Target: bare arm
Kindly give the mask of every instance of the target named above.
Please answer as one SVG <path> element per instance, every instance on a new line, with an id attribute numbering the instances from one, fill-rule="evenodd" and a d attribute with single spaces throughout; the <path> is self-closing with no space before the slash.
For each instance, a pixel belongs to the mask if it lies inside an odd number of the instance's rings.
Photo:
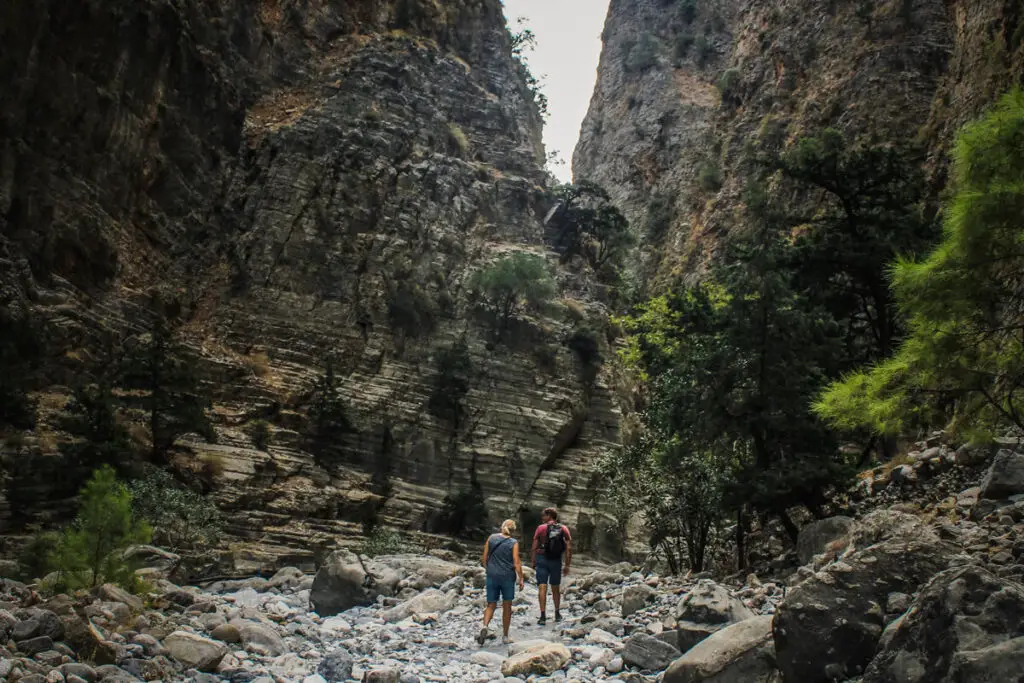
<path id="1" fill-rule="evenodd" d="M 489 551 L 489 541 L 485 542 L 481 558 L 481 565 L 486 569 L 488 559 Z"/>
<path id="2" fill-rule="evenodd" d="M 525 582 L 520 556 L 519 547 L 519 543 L 515 543 L 513 546 L 513 555 L 515 570 L 518 577 L 519 585 L 521 591 Z"/>
<path id="3" fill-rule="evenodd" d="M 538 542 L 536 534 L 534 534 L 531 551 L 532 563 L 535 568 L 537 563 L 538 546 Z"/>
<path id="4" fill-rule="evenodd" d="M 570 570 L 571 566 L 572 558 L 572 542 L 571 537 L 567 533 L 566 538 L 566 548 L 565 553 L 566 557 L 565 560 L 563 573 L 568 574 Z"/>

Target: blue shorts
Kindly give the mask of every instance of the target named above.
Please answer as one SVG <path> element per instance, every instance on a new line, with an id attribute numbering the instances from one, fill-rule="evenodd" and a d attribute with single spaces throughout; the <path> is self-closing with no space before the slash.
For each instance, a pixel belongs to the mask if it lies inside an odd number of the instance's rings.
<path id="1" fill-rule="evenodd" d="M 488 577 L 486 580 L 486 601 L 489 603 L 497 603 L 499 599 L 505 602 L 513 602 L 515 595 L 515 579 L 505 581 L 497 580 Z"/>
<path id="2" fill-rule="evenodd" d="M 538 585 L 549 584 L 553 586 L 560 586 L 562 577 L 562 561 L 560 557 L 556 559 L 539 556 L 536 562 L 536 576 Z"/>

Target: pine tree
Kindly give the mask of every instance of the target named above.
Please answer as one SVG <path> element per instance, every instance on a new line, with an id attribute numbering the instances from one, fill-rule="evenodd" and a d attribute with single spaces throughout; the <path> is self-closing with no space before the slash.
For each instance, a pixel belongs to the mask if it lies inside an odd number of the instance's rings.
<path id="1" fill-rule="evenodd" d="M 157 463 L 166 462 L 170 450 L 179 437 L 188 433 L 198 433 L 211 442 L 216 436 L 207 414 L 211 402 L 202 390 L 196 373 L 194 356 L 177 341 L 173 328 L 163 316 L 157 315 L 154 320 L 151 332 L 135 339 L 134 345 L 125 356 L 120 367 L 120 387 L 139 393 L 135 400 L 147 412 L 152 441 L 152 462 Z"/>
<path id="2" fill-rule="evenodd" d="M 435 417 L 450 424 L 454 432 L 458 432 L 466 413 L 465 398 L 469 391 L 469 381 L 473 371 L 472 362 L 467 344 L 464 337 L 438 354 L 435 360 L 437 374 L 427 407 Z"/>
<path id="3" fill-rule="evenodd" d="M 654 300 L 640 307 L 637 314 L 620 322 L 632 335 L 624 358 L 642 371 L 650 383 L 650 404 L 645 416 L 650 452 L 656 453 L 661 473 L 676 480 L 668 485 L 694 489 L 686 498 L 709 497 L 702 480 L 687 482 L 685 478 L 703 469 L 695 466 L 707 460 L 725 471 L 714 479 L 727 508 L 739 512 L 748 506 L 757 511 L 778 516 L 792 536 L 797 532 L 786 511 L 799 504 L 820 515 L 830 487 L 844 485 L 850 473 L 831 432 L 809 409 L 813 397 L 834 373 L 835 357 L 842 355 L 838 328 L 828 311 L 793 286 L 792 249 L 786 234 L 770 213 L 760 216 L 756 232 L 736 240 L 706 282 Z M 687 529 L 693 549 L 702 547 L 705 526 L 692 525 Z"/>
<path id="4" fill-rule="evenodd" d="M 81 492 L 78 515 L 74 523 L 64 534 L 53 559 L 53 564 L 60 573 L 62 582 L 69 588 L 92 587 L 108 582 L 116 583 L 133 590 L 136 584 L 133 569 L 124 559 L 124 550 L 131 545 L 150 542 L 151 531 L 148 525 L 134 517 L 132 511 L 132 497 L 123 484 L 119 482 L 113 469 L 107 465 L 96 470 Z"/>
<path id="5" fill-rule="evenodd" d="M 1024 225 L 1021 221 L 1024 205 L 1024 92 L 1017 88 L 1002 98 L 997 107 L 978 121 L 963 127 L 954 149 L 954 196 L 945 210 L 944 240 L 924 260 L 900 259 L 893 270 L 893 288 L 901 309 L 909 315 L 909 334 L 893 357 L 831 386 L 816 405 L 817 411 L 839 427 L 850 428 L 866 426 L 881 434 L 893 434 L 951 417 L 953 427 L 990 434 L 1004 424 L 1024 429 L 1024 263 Z"/>
<path id="6" fill-rule="evenodd" d="M 332 361 L 328 359 L 324 372 L 314 389 L 308 415 L 311 424 L 310 445 L 314 452 L 321 455 L 346 433 L 352 430 L 352 426 L 347 414 L 344 403 L 337 391 L 337 382 Z"/>
<path id="7" fill-rule="evenodd" d="M 7 425 L 19 429 L 32 429 L 36 423 L 36 403 L 27 395 L 33 369 L 37 366 L 41 356 L 41 340 L 32 319 L 25 315 L 16 315 L 5 307 L 0 309 L 0 328 L 3 332 L 0 336 L 0 427 Z"/>
<path id="8" fill-rule="evenodd" d="M 916 254 L 929 248 L 936 237 L 935 225 L 924 217 L 921 205 L 925 191 L 924 178 L 910 151 L 896 147 L 850 144 L 837 130 L 826 130 L 818 136 L 803 138 L 792 149 L 770 163 L 771 169 L 777 169 L 817 200 L 812 216 L 786 215 L 784 219 L 796 228 L 792 258 L 797 288 L 816 298 L 846 329 L 846 356 L 856 365 L 884 358 L 892 353 L 902 334 L 902 320 L 890 291 L 888 266 L 897 256 Z M 753 211 L 776 211 L 763 194 L 753 199 Z"/>
<path id="9" fill-rule="evenodd" d="M 131 457 L 132 445 L 127 429 L 118 421 L 115 400 L 110 387 L 105 382 L 97 385 L 85 385 L 76 387 L 65 409 L 63 427 L 77 439 L 73 442 L 62 445 L 62 450 L 73 464 L 90 470 L 101 465 L 108 464 L 117 467 Z"/>

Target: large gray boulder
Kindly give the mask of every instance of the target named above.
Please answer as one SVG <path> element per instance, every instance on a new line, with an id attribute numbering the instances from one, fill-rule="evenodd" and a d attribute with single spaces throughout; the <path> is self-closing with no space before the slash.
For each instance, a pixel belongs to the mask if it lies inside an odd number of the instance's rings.
<path id="1" fill-rule="evenodd" d="M 310 598 L 311 608 L 323 617 L 332 616 L 357 606 L 367 606 L 373 604 L 378 595 L 393 596 L 402 576 L 398 571 L 384 563 L 368 559 L 361 563 L 358 557 L 350 551 L 340 550 L 330 556 L 316 574 L 311 591 Z"/>
<path id="2" fill-rule="evenodd" d="M 688 594 L 681 599 L 676 608 L 678 647 L 681 652 L 685 652 L 707 637 L 731 624 L 738 623 L 756 615 L 739 599 L 731 595 L 728 589 L 710 580 L 700 580 Z"/>
<path id="3" fill-rule="evenodd" d="M 65 633 L 65 627 L 60 617 L 49 610 L 36 609 L 31 611 L 32 615 L 14 625 L 10 632 L 11 639 L 18 642 L 42 636 L 46 636 L 55 641 L 63 640 Z"/>
<path id="4" fill-rule="evenodd" d="M 983 499 L 998 500 L 1007 498 L 1011 496 L 1024 493 L 1024 453 L 1015 452 L 1004 448 L 997 453 L 989 470 L 982 482 L 980 496 Z"/>
<path id="5" fill-rule="evenodd" d="M 397 622 L 412 616 L 427 614 L 438 614 L 450 610 L 456 602 L 457 594 L 453 591 L 446 593 L 438 589 L 430 589 L 391 609 L 382 612 L 381 617 L 388 622 Z"/>
<path id="6" fill-rule="evenodd" d="M 623 617 L 627 617 L 644 608 L 644 606 L 654 598 L 656 593 L 653 588 L 644 584 L 631 586 L 624 589 L 621 600 L 621 611 Z"/>
<path id="7" fill-rule="evenodd" d="M 189 667 L 202 671 L 213 671 L 228 652 L 228 647 L 222 643 L 202 637 L 194 633 L 183 631 L 177 631 L 164 638 L 163 644 L 173 658 Z"/>
<path id="8" fill-rule="evenodd" d="M 317 668 L 316 673 L 322 677 L 329 683 L 342 683 L 352 677 L 354 662 L 353 658 L 347 650 L 338 648 L 326 654 L 320 662 Z"/>
<path id="9" fill-rule="evenodd" d="M 847 538 L 854 523 L 854 519 L 843 516 L 836 516 L 813 522 L 800 530 L 796 546 L 798 556 L 801 563 L 806 565 L 817 555 L 825 552 L 832 543 Z"/>
<path id="10" fill-rule="evenodd" d="M 283 639 L 273 626 L 248 620 L 236 619 L 229 624 L 237 629 L 239 640 L 247 651 L 252 652 L 266 656 L 275 657 L 285 654 L 288 649 Z"/>
<path id="11" fill-rule="evenodd" d="M 570 652 L 564 645 L 557 643 L 543 642 L 511 655 L 501 664 L 501 674 L 506 677 L 525 677 L 533 675 L 548 676 L 560 670 L 573 659 Z"/>
<path id="12" fill-rule="evenodd" d="M 108 602 L 112 602 L 121 603 L 128 606 L 133 612 L 141 612 L 144 607 L 143 600 L 120 587 L 114 584 L 104 584 L 95 590 L 99 597 Z"/>
<path id="13" fill-rule="evenodd" d="M 922 525 L 907 526 L 901 516 L 890 519 L 892 527 L 907 534 L 885 539 L 885 516 L 876 514 L 869 519 L 866 528 L 855 530 L 851 537 L 865 542 L 879 538 L 883 540 L 853 551 L 792 589 L 776 613 L 773 628 L 777 662 L 786 683 L 827 683 L 860 675 L 874 655 L 884 624 L 884 608 L 889 594 L 894 592 L 913 593 L 933 576 L 948 567 L 956 552 Z"/>
<path id="14" fill-rule="evenodd" d="M 625 642 L 622 654 L 623 659 L 626 663 L 644 670 L 655 671 L 662 671 L 681 655 L 680 651 L 675 647 L 645 633 L 640 632 L 629 637 Z"/>
<path id="15" fill-rule="evenodd" d="M 403 577 L 415 578 L 414 587 L 420 589 L 440 586 L 463 571 L 464 568 L 460 565 L 427 555 L 402 554 L 398 555 L 378 556 L 373 562 L 389 567 L 395 572 Z"/>
<path id="16" fill-rule="evenodd" d="M 665 673 L 662 683 L 771 683 L 777 679 L 772 629 L 772 615 L 754 617 L 720 630 L 698 644 L 674 662 Z"/>
<path id="17" fill-rule="evenodd" d="M 934 577 L 920 593 L 913 607 L 887 635 L 883 647 L 870 664 L 862 683 L 1001 683 L 1019 680 L 1024 672 L 1024 586 L 997 577 L 982 567 L 971 566 L 947 570 Z"/>
<path id="18" fill-rule="evenodd" d="M 19 620 L 6 610 L 0 608 L 0 642 L 6 642 L 15 626 L 19 623 Z"/>

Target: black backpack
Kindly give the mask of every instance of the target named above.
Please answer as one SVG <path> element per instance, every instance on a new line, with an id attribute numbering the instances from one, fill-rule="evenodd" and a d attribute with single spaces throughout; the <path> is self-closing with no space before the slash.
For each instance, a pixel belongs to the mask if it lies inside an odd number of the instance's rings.
<path id="1" fill-rule="evenodd" d="M 566 549 L 566 542 L 565 527 L 557 523 L 552 523 L 547 525 L 543 546 L 543 551 L 546 558 L 556 559 L 561 557 Z"/>

